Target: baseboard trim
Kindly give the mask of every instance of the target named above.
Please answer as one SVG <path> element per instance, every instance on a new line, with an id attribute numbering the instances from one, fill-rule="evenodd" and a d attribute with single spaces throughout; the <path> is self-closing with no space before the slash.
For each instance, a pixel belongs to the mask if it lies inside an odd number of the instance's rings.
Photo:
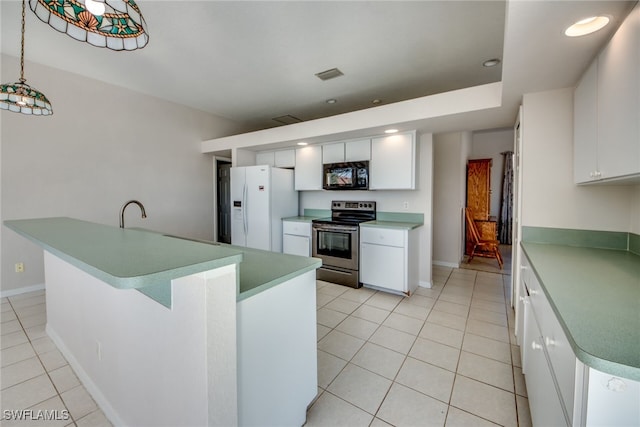
<path id="1" fill-rule="evenodd" d="M 440 266 L 444 267 L 457 268 L 461 267 L 459 263 L 455 263 L 440 261 L 433 260 L 432 263 L 432 265 Z"/>
<path id="2" fill-rule="evenodd" d="M 0 291 L 0 298 L 10 297 L 26 293 L 31 292 L 37 291 L 45 289 L 45 283 L 39 284 L 4 291 Z"/>
<path id="3" fill-rule="evenodd" d="M 423 280 L 419 281 L 419 287 L 430 288 L 432 288 L 432 283 L 428 281 L 421 281 Z"/>
<path id="4" fill-rule="evenodd" d="M 86 372 L 64 343 L 57 333 L 47 324 L 45 329 L 47 334 L 54 343 L 65 358 L 83 385 L 105 415 L 108 420 L 116 426 L 125 425 L 123 421 L 119 416 L 108 400 Z"/>

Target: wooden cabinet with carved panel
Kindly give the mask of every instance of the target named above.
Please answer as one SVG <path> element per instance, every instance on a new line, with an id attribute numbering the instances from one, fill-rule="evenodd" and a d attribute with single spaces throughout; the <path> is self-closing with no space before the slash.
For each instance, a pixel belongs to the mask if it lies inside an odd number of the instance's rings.
<path id="1" fill-rule="evenodd" d="M 497 223 L 494 217 L 490 217 L 490 182 L 492 159 L 477 159 L 468 161 L 467 170 L 467 201 L 466 206 L 470 211 L 473 219 L 479 232 L 481 240 L 497 240 Z M 470 254 L 472 247 L 469 234 L 467 231 L 465 254 Z"/>

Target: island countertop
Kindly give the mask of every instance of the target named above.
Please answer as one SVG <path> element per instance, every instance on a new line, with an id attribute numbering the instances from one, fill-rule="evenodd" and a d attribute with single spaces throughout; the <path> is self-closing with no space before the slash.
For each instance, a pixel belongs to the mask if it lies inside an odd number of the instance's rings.
<path id="1" fill-rule="evenodd" d="M 606 373 L 640 381 L 640 256 L 627 251 L 567 246 L 563 245 L 523 242 L 522 246 L 541 285 L 578 359 L 586 365 Z"/>
<path id="2" fill-rule="evenodd" d="M 238 299 L 244 299 L 296 276 L 319 267 L 322 262 L 317 259 L 288 255 L 178 237 L 140 229 L 123 229 L 70 218 L 60 217 L 38 219 L 10 220 L 3 222 L 6 226 L 57 256 L 114 287 L 122 289 L 138 289 L 147 294 L 151 288 L 164 286 L 174 279 L 232 264 L 239 264 L 239 280 Z M 165 294 L 158 299 L 163 305 L 168 305 Z"/>

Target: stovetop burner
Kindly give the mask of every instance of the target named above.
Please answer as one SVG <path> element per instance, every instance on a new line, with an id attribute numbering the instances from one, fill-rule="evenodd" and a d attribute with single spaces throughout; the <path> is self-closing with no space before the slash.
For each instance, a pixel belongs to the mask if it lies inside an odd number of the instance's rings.
<path id="1" fill-rule="evenodd" d="M 376 219 L 376 202 L 368 201 L 332 201 L 332 216 L 329 218 L 323 218 L 312 220 L 313 223 L 331 224 L 348 225 L 356 225 L 362 222 L 372 221 Z"/>

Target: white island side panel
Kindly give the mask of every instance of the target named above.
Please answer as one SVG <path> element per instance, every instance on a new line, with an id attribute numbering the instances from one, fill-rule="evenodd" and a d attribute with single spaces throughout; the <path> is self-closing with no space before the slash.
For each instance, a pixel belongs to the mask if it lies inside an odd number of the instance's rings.
<path id="1" fill-rule="evenodd" d="M 114 425 L 173 425 L 192 426 L 237 424 L 236 331 L 236 264 L 178 279 L 172 281 L 173 307 L 169 309 L 135 290 L 116 289 L 45 251 L 45 269 L 47 297 L 47 331 L 93 397 Z"/>

